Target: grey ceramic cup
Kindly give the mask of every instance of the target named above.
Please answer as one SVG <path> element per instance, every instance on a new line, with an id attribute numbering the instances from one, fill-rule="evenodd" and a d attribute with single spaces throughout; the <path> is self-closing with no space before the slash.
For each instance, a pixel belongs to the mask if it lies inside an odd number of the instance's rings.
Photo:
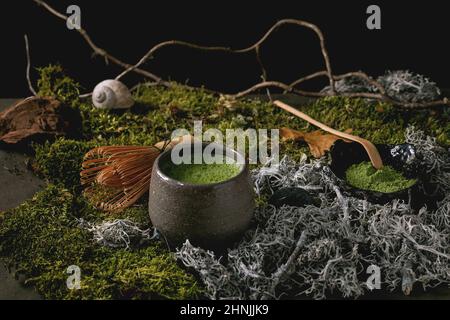
<path id="1" fill-rule="evenodd" d="M 171 157 L 171 150 L 166 150 L 156 160 L 153 166 L 150 188 L 149 201 L 149 212 L 152 223 L 162 234 L 173 248 L 179 246 L 188 239 L 194 245 L 213 250 L 221 250 L 228 247 L 241 238 L 243 234 L 248 228 L 253 215 L 254 205 L 254 191 L 249 175 L 248 167 L 242 155 L 231 149 L 223 147 L 220 152 L 230 154 L 243 162 L 240 172 L 235 176 L 229 179 L 218 183 L 204 184 L 191 184 L 178 181 L 168 176 L 165 172 L 165 167 L 172 162 Z M 190 150 L 194 152 L 193 143 L 188 143 Z M 202 150 L 209 144 L 203 143 L 201 146 Z"/>

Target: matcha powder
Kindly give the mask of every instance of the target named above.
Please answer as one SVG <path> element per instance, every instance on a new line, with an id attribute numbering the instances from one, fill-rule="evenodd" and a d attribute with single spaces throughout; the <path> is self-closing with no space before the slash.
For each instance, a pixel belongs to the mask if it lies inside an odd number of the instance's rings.
<path id="1" fill-rule="evenodd" d="M 352 165 L 346 172 L 346 179 L 348 183 L 354 187 L 365 190 L 375 191 L 385 193 L 391 193 L 406 189 L 412 186 L 416 183 L 416 179 L 408 179 L 398 172 L 389 166 L 385 166 L 381 169 L 378 170 L 374 168 L 370 162 L 365 162 Z"/>

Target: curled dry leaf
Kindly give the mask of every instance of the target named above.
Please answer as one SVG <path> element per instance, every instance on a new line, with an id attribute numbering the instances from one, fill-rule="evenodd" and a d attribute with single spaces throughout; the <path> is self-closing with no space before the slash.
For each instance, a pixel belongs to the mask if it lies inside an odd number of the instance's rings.
<path id="1" fill-rule="evenodd" d="M 315 158 L 319 158 L 325 155 L 325 152 L 330 150 L 331 146 L 339 139 L 347 142 L 350 142 L 347 140 L 331 134 L 323 134 L 320 129 L 315 131 L 309 132 L 302 132 L 284 127 L 280 129 L 280 135 L 283 141 L 303 141 L 307 143 L 312 154 Z M 344 132 L 351 133 L 352 129 L 348 129 Z"/>

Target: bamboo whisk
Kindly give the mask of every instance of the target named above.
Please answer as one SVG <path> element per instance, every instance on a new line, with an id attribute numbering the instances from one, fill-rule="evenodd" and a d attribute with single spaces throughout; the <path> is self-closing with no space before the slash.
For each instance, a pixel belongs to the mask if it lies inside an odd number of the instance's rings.
<path id="1" fill-rule="evenodd" d="M 89 151 L 85 156 L 82 164 L 81 179 L 81 183 L 85 188 L 84 194 L 92 200 L 97 207 L 103 210 L 112 212 L 122 210 L 132 205 L 148 191 L 151 177 L 152 168 L 155 160 L 164 149 L 170 148 L 179 143 L 191 139 L 191 135 L 180 137 L 174 140 L 160 142 L 153 146 L 107 146 L 95 148 Z M 106 192 L 102 192 L 99 199 L 94 199 L 99 193 L 98 186 L 106 187 Z"/>

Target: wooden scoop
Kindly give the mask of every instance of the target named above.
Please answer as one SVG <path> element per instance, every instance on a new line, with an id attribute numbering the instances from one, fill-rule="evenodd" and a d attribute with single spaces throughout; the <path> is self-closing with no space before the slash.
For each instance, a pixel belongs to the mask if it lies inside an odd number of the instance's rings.
<path id="1" fill-rule="evenodd" d="M 314 119 L 302 112 L 280 101 L 276 100 L 274 104 L 279 107 L 316 126 L 321 129 L 339 137 L 356 142 L 362 145 L 366 151 L 374 168 L 379 169 L 383 168 L 383 163 L 379 153 L 377 149 L 373 143 L 363 138 L 346 133 L 339 131 L 329 127 L 322 123 Z"/>

